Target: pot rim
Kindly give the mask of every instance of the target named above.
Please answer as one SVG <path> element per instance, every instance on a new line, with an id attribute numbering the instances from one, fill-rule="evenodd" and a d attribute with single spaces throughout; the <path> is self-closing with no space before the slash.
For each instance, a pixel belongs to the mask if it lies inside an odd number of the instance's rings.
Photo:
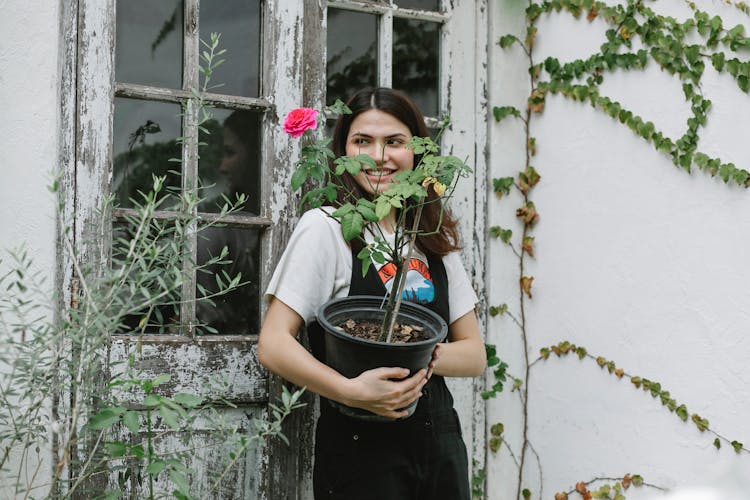
<path id="1" fill-rule="evenodd" d="M 447 337 L 448 326 L 444 319 L 434 312 L 426 307 L 416 303 L 404 300 L 401 305 L 400 315 L 406 305 L 407 309 L 412 308 L 418 313 L 425 314 L 434 319 L 438 324 L 438 334 L 434 337 L 416 342 L 400 343 L 390 343 L 379 341 L 375 341 L 354 336 L 340 330 L 326 319 L 325 310 L 332 306 L 340 303 L 358 300 L 371 300 L 376 303 L 384 303 L 384 297 L 373 295 L 356 295 L 331 299 L 323 304 L 317 311 L 316 318 L 319 324 L 323 327 L 325 331 L 336 337 L 347 340 L 352 340 L 376 347 L 389 348 L 395 346 L 400 346 L 416 348 L 417 347 L 441 342 Z M 374 308 L 377 310 L 383 310 L 380 308 Z"/>

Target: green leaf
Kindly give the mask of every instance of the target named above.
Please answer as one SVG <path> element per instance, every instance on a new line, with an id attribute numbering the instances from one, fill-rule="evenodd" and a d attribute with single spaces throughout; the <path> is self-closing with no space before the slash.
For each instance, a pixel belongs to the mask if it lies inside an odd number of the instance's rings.
<path id="1" fill-rule="evenodd" d="M 174 483 L 176 488 L 178 492 L 188 496 L 190 486 L 186 474 L 171 467 L 169 471 L 169 476 L 170 480 Z"/>
<path id="2" fill-rule="evenodd" d="M 499 122 L 508 116 L 521 117 L 520 111 L 516 108 L 512 106 L 503 106 L 501 107 L 493 107 L 493 114 L 496 121 Z"/>
<path id="3" fill-rule="evenodd" d="M 192 408 L 196 407 L 202 403 L 203 399 L 196 395 L 188 393 L 178 393 L 172 398 L 175 402 L 187 408 Z"/>
<path id="4" fill-rule="evenodd" d="M 379 219 L 375 211 L 375 204 L 369 200 L 363 199 L 359 199 L 357 202 L 357 210 L 362 216 L 366 220 L 370 222 L 377 222 Z"/>
<path id="5" fill-rule="evenodd" d="M 92 416 L 88 423 L 88 424 L 91 429 L 98 430 L 107 429 L 119 421 L 121 417 L 121 413 L 115 412 L 112 408 L 107 408 Z"/>
<path id="6" fill-rule="evenodd" d="M 353 158 L 360 164 L 364 164 L 372 169 L 376 169 L 377 165 L 374 159 L 368 155 L 364 154 L 358 154 Z M 360 171 L 361 167 L 356 170 L 356 173 L 353 173 L 348 167 L 347 169 L 352 175 L 356 175 Z"/>
<path id="7" fill-rule="evenodd" d="M 493 188 L 495 193 L 499 196 L 506 195 L 510 193 L 510 189 L 514 184 L 514 177 L 504 177 L 502 178 L 497 178 L 493 179 Z"/>
<path id="8" fill-rule="evenodd" d="M 719 438 L 715 438 L 713 444 L 717 450 L 721 448 L 721 443 Z"/>
<path id="9" fill-rule="evenodd" d="M 344 215 L 341 219 L 342 233 L 346 241 L 350 241 L 361 234 L 364 226 L 364 218 L 357 212 L 351 212 Z"/>
<path id="10" fill-rule="evenodd" d="M 146 473 L 153 477 L 156 476 L 166 468 L 166 462 L 162 460 L 157 460 L 150 463 L 146 468 Z"/>
<path id="11" fill-rule="evenodd" d="M 517 37 L 513 35 L 510 34 L 502 36 L 499 40 L 499 44 L 501 48 L 506 48 L 512 45 L 514 42 L 519 41 Z"/>
<path id="12" fill-rule="evenodd" d="M 379 220 L 383 219 L 389 215 L 391 211 L 391 206 L 389 201 L 387 197 L 381 196 L 377 198 L 376 203 L 375 213 Z"/>
<path id="13" fill-rule="evenodd" d="M 133 411 L 128 411 L 123 414 L 123 423 L 129 430 L 133 435 L 137 435 L 139 431 L 139 417 L 137 412 Z"/>
<path id="14" fill-rule="evenodd" d="M 685 405 L 683 404 L 676 408 L 675 412 L 678 417 L 683 421 L 687 421 L 688 417 L 688 411 Z"/>
<path id="15" fill-rule="evenodd" d="M 741 452 L 744 444 L 738 441 L 734 440 L 730 442 L 735 452 L 739 453 Z"/>
<path id="16" fill-rule="evenodd" d="M 163 419 L 165 424 L 174 430 L 179 430 L 180 425 L 178 421 L 177 415 L 174 411 L 170 409 L 165 406 L 159 406 L 159 412 Z"/>
<path id="17" fill-rule="evenodd" d="M 725 55 L 723 52 L 719 52 L 712 55 L 711 58 L 712 64 L 716 70 L 720 72 L 723 71 L 725 63 Z"/>
<path id="18" fill-rule="evenodd" d="M 162 397 L 151 394 L 145 397 L 142 403 L 144 406 L 148 406 L 152 407 L 159 406 L 161 403 L 161 398 Z"/>
<path id="19" fill-rule="evenodd" d="M 155 387 L 163 384 L 170 381 L 172 375 L 164 373 L 166 374 L 160 374 L 153 378 L 152 382 L 152 386 Z"/>
<path id="20" fill-rule="evenodd" d="M 307 178 L 308 173 L 308 169 L 305 167 L 300 167 L 294 172 L 291 178 L 291 186 L 294 192 L 302 187 Z"/>
<path id="21" fill-rule="evenodd" d="M 127 445 L 122 442 L 108 442 L 104 445 L 106 446 L 109 457 L 113 458 L 117 458 L 121 457 L 125 455 L 127 451 Z"/>
<path id="22" fill-rule="evenodd" d="M 355 207 L 351 203 L 347 203 L 341 206 L 331 213 L 331 217 L 332 216 L 338 219 L 342 219 L 346 215 L 355 211 Z"/>

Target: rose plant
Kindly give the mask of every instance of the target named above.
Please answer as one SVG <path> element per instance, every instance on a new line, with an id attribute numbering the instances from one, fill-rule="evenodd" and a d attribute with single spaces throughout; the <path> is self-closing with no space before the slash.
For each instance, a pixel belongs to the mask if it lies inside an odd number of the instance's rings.
<path id="1" fill-rule="evenodd" d="M 364 197 L 356 197 L 341 179 L 345 173 L 355 176 L 365 167 L 376 170 L 376 162 L 371 156 L 364 154 L 336 157 L 329 147 L 331 139 L 316 132 L 324 120 L 317 122 L 318 112 L 310 108 L 298 108 L 290 111 L 284 122 L 284 131 L 296 139 L 308 131 L 312 135 L 303 147 L 291 179 L 292 190 L 298 191 L 308 182 L 312 185 L 300 199 L 299 209 L 332 206 L 336 210 L 324 213 L 340 222 L 345 241 L 359 240 L 365 245 L 357 256 L 362 263 L 363 277 L 373 261 L 379 264 L 393 263 L 396 270 L 393 287 L 387 297 L 379 341 L 391 342 L 406 280 L 407 268 L 418 236 L 434 234 L 439 230 L 445 204 L 442 202 L 438 225 L 427 232 L 419 228 L 422 211 L 427 204 L 447 200 L 452 196 L 459 178 L 468 176 L 471 170 L 464 161 L 452 155 L 440 156 L 437 142 L 449 123 L 448 119 L 442 120 L 436 141 L 428 137 L 413 137 L 406 146 L 411 149 L 419 160 L 412 170 L 399 172 L 390 187 L 373 195 Z M 396 209 L 396 221 L 393 239 L 386 238 L 378 223 L 391 214 L 392 209 Z M 339 100 L 325 110 L 326 116 L 352 113 L 345 104 Z M 374 241 L 368 242 L 365 238 L 365 231 L 371 231 Z M 435 196 L 427 196 L 430 189 Z M 410 211 L 414 216 L 406 218 Z M 407 228 L 406 220 L 412 221 Z"/>

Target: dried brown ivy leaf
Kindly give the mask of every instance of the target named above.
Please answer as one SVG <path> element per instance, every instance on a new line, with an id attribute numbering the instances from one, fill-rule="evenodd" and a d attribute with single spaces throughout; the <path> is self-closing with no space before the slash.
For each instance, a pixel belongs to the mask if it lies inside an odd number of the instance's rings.
<path id="1" fill-rule="evenodd" d="M 520 280 L 520 285 L 522 290 L 528 297 L 530 300 L 532 297 L 531 288 L 534 278 L 532 277 L 522 277 Z"/>

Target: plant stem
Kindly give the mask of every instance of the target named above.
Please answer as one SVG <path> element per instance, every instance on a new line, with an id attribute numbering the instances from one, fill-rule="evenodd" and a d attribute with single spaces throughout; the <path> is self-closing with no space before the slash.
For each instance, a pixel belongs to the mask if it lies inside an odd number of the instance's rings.
<path id="1" fill-rule="evenodd" d="M 419 204 L 416 211 L 409 239 L 407 253 L 402 262 L 400 268 L 393 285 L 389 299 L 389 303 L 394 302 L 391 315 L 388 319 L 387 329 L 381 331 L 381 337 L 386 334 L 386 342 L 391 343 L 395 324 L 403 297 L 403 291 L 405 287 L 409 263 L 415 246 L 417 233 L 423 208 L 423 204 Z M 388 306 L 387 311 L 392 309 Z"/>

